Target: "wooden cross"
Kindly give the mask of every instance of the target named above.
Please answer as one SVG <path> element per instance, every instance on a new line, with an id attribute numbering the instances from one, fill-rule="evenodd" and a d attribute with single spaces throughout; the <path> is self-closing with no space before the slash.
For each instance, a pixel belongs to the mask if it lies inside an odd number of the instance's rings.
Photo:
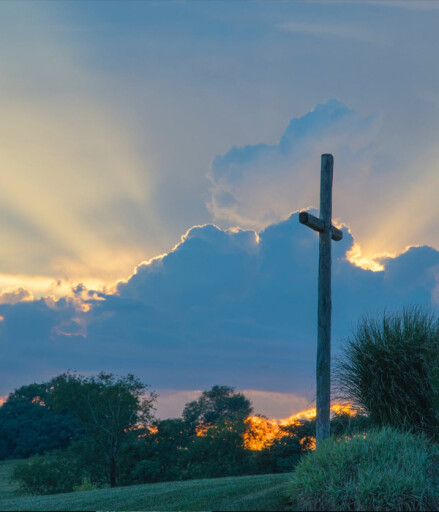
<path id="1" fill-rule="evenodd" d="M 330 435 L 330 369 L 331 347 L 331 240 L 340 241 L 343 235 L 341 231 L 333 226 L 331 222 L 332 210 L 333 155 L 324 153 L 321 158 L 320 212 L 320 217 L 318 218 L 307 212 L 299 212 L 299 222 L 319 232 L 319 262 L 318 285 L 318 328 L 317 351 L 316 378 L 316 440 L 317 446 Z"/>

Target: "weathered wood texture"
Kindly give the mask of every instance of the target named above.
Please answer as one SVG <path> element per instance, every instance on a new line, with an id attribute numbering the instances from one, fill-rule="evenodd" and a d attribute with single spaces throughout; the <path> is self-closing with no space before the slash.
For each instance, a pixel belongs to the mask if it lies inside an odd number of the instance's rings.
<path id="1" fill-rule="evenodd" d="M 333 156 L 324 154 L 321 160 L 320 216 L 320 220 L 324 223 L 324 228 L 319 237 L 319 263 L 318 286 L 318 330 L 316 376 L 316 407 L 317 411 L 316 426 L 316 439 L 317 445 L 330 436 L 330 369 L 331 347 L 331 236 L 332 196 L 333 168 Z"/>
<path id="2" fill-rule="evenodd" d="M 306 225 L 314 230 L 319 232 L 323 232 L 325 228 L 325 224 L 320 218 L 316 217 L 308 212 L 299 212 L 299 219 L 300 223 Z M 331 225 L 331 236 L 332 240 L 336 241 L 340 241 L 342 239 L 343 235 L 342 231 L 335 227 Z"/>
<path id="3" fill-rule="evenodd" d="M 333 156 L 329 154 L 323 154 L 321 160 L 320 209 L 320 219 L 307 212 L 299 212 L 299 222 L 319 232 L 319 262 L 318 285 L 318 330 L 316 376 L 316 407 L 317 411 L 316 426 L 316 438 L 317 446 L 330 435 L 330 391 L 331 331 L 331 240 L 337 241 L 342 240 L 343 233 L 331 224 L 332 208 Z"/>

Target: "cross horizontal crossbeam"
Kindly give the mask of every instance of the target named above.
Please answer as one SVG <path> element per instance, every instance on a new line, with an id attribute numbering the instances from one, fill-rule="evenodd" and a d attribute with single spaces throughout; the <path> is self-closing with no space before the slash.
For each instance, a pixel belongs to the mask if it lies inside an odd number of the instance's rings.
<path id="1" fill-rule="evenodd" d="M 316 231 L 320 232 L 320 233 L 325 231 L 325 221 L 313 215 L 308 212 L 299 212 L 299 222 L 311 228 Z M 342 231 L 332 225 L 331 224 L 330 230 L 331 228 L 331 237 L 333 241 L 338 241 L 342 240 L 343 236 Z"/>

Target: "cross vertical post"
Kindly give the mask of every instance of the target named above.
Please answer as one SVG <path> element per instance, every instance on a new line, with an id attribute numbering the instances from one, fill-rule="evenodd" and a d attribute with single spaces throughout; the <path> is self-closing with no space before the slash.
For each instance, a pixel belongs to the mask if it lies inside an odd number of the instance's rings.
<path id="1" fill-rule="evenodd" d="M 321 166 L 320 211 L 320 218 L 326 226 L 319 236 L 319 262 L 318 285 L 318 330 L 316 376 L 316 408 L 317 412 L 316 431 L 316 442 L 318 443 L 322 440 L 328 438 L 330 434 L 330 369 L 331 347 L 331 314 L 332 310 L 331 291 L 331 227 L 332 205 L 333 159 L 332 155 L 322 155 Z"/>
<path id="2" fill-rule="evenodd" d="M 317 446 L 330 435 L 330 375 L 331 351 L 331 240 L 338 241 L 342 239 L 342 232 L 331 224 L 332 210 L 333 155 L 323 154 L 321 158 L 320 214 L 319 219 L 307 212 L 300 212 L 299 221 L 304 224 L 319 232 L 319 261 L 318 284 L 318 328 L 316 374 L 316 442 Z"/>

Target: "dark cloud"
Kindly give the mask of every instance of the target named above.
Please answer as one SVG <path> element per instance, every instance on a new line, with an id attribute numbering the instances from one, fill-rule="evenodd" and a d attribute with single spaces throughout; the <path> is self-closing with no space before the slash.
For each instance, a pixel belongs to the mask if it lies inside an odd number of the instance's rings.
<path id="1" fill-rule="evenodd" d="M 13 305 L 9 304 L 0 304 L 0 314 L 2 318 L 0 325 L 0 372 L 1 376 L 0 395 L 8 392 L 15 386 L 34 380 L 42 379 L 67 369 L 72 358 L 81 348 L 67 336 L 58 333 L 58 328 L 76 317 L 76 308 L 70 300 L 62 299 L 56 303 L 52 300 L 38 299 L 40 300 L 21 302 Z"/>
<path id="2" fill-rule="evenodd" d="M 242 389 L 293 392 L 312 397 L 315 364 L 318 240 L 317 234 L 298 223 L 298 214 L 293 214 L 287 220 L 269 226 L 258 234 L 250 230 L 222 230 L 213 225 L 199 226 L 190 229 L 175 248 L 166 255 L 140 265 L 129 280 L 119 283 L 115 294 L 89 294 L 81 287 L 73 298 L 56 301 L 42 300 L 0 306 L 0 314 L 5 318 L 0 327 L 2 390 L 6 392 L 10 387 L 70 368 L 91 373 L 103 369 L 122 373 L 133 371 L 155 387 L 173 389 L 204 389 L 216 383 L 225 383 Z M 352 265 L 344 256 L 354 243 L 351 234 L 344 228 L 344 240 L 333 244 L 333 340 L 335 353 L 362 314 L 395 309 L 411 303 L 429 304 L 435 301 L 439 260 L 439 253 L 430 247 L 413 247 L 398 257 L 384 260 L 386 271 L 375 273 Z"/>

